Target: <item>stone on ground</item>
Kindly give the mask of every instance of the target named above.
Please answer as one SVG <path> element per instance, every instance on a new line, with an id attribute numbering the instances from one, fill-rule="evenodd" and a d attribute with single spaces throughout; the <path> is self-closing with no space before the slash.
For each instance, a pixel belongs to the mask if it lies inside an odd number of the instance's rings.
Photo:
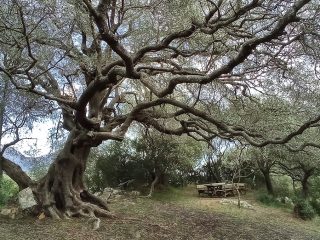
<path id="1" fill-rule="evenodd" d="M 32 192 L 31 188 L 28 188 L 24 189 L 18 193 L 18 197 L 20 208 L 23 210 L 30 208 L 31 208 L 37 205 L 37 203 Z"/>

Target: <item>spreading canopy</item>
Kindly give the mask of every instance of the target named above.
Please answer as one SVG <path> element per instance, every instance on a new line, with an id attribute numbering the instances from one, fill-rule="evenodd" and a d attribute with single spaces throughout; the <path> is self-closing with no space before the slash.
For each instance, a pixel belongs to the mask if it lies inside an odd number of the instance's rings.
<path id="1" fill-rule="evenodd" d="M 7 76 L 16 88 L 39 95 L 59 106 L 63 117 L 63 127 L 69 131 L 74 128 L 85 129 L 90 132 L 83 140 L 98 143 L 107 139 L 122 139 L 132 123 L 137 121 L 165 133 L 179 135 L 186 133 L 194 137 L 208 140 L 215 137 L 243 139 L 256 146 L 263 146 L 270 143 L 285 143 L 320 120 L 320 116 L 313 112 L 296 124 L 294 130 L 276 138 L 270 138 L 265 134 L 233 121 L 225 113 L 236 101 L 245 104 L 259 97 L 273 95 L 290 100 L 298 98 L 294 91 L 295 85 L 302 85 L 307 93 L 311 91 L 309 87 L 315 80 L 318 68 L 319 47 L 316 43 L 319 38 L 319 25 L 316 20 L 319 15 L 319 5 L 314 1 L 301 0 L 291 1 L 254 0 L 250 1 L 207 0 L 187 1 L 118 1 L 114 0 L 88 1 L 2 1 L 1 19 L 1 76 Z"/>

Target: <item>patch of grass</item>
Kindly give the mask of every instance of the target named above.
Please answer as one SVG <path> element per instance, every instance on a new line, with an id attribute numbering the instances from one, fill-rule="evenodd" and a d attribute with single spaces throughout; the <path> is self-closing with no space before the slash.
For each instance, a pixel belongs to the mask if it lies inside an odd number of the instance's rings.
<path id="1" fill-rule="evenodd" d="M 320 223 L 320 217 L 317 217 L 307 222 L 294 217 L 293 211 L 293 207 L 280 202 L 274 202 L 274 199 L 270 200 L 270 204 L 266 205 L 257 200 L 258 196 L 266 192 L 257 191 L 250 191 L 245 195 L 241 195 L 241 201 L 243 200 L 253 205 L 254 209 L 253 210 L 242 208 L 239 209 L 236 205 L 222 205 L 220 202 L 222 198 L 198 197 L 195 187 L 192 186 L 185 189 L 178 189 L 178 191 L 173 190 L 176 195 L 175 197 L 169 196 L 168 200 L 166 200 L 165 196 L 170 194 L 171 190 L 162 194 L 162 202 L 165 203 L 176 204 L 190 210 L 200 211 L 200 210 L 206 213 L 218 214 L 222 214 L 242 223 L 246 226 L 249 225 L 253 225 L 258 228 L 263 228 L 267 225 L 275 228 L 276 229 L 299 229 L 308 232 L 315 232 L 319 233 L 319 240 L 320 238 L 320 233 L 319 229 Z M 260 226 L 256 226 L 258 222 Z"/>
<path id="2" fill-rule="evenodd" d="M 206 239 L 210 240 L 221 239 L 233 239 L 238 240 L 257 239 L 261 240 L 278 239 L 293 239 L 297 240 L 312 239 L 320 239 L 320 218 L 307 222 L 293 217 L 292 213 L 285 212 L 281 209 L 270 207 L 255 202 L 255 196 L 251 193 L 241 198 L 254 205 L 254 210 L 243 208 L 239 209 L 233 205 L 224 205 L 220 203 L 221 198 L 199 197 L 195 188 L 191 186 L 183 189 L 170 188 L 164 191 L 156 192 L 153 198 L 122 198 L 112 202 L 109 207 L 118 215 L 117 219 L 102 219 L 101 228 L 96 231 L 92 231 L 86 219 L 74 219 L 66 221 L 53 221 L 47 218 L 43 220 L 27 219 L 8 220 L 0 218 L 1 239 L 11 240 L 40 239 L 52 240 L 57 239 L 75 239 L 79 240 L 92 239 L 138 239 L 157 240 L 162 239 L 167 240 L 190 239 L 194 240 Z"/>
<path id="3" fill-rule="evenodd" d="M 164 190 L 154 192 L 152 198 L 154 200 L 165 202 L 171 202 L 184 201 L 188 200 L 188 197 L 192 196 L 193 192 L 194 189 L 192 187 L 182 188 L 175 188 L 170 186 Z"/>

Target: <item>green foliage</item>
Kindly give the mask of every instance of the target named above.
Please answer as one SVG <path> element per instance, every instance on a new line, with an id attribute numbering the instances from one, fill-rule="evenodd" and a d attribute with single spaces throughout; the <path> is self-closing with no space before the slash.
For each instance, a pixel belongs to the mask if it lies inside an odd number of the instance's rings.
<path id="1" fill-rule="evenodd" d="M 17 185 L 15 182 L 5 175 L 0 180 L 0 207 L 6 204 L 10 198 L 11 198 L 17 194 L 19 190 Z"/>
<path id="2" fill-rule="evenodd" d="M 288 203 L 286 203 L 285 197 L 276 197 L 266 193 L 263 192 L 259 193 L 258 191 L 256 199 L 260 202 L 264 204 L 265 205 L 278 208 L 291 209 L 292 209 L 292 205 Z"/>
<path id="3" fill-rule="evenodd" d="M 273 196 L 270 195 L 266 193 L 260 193 L 262 194 L 258 194 L 257 199 L 260 202 L 264 204 L 269 206 L 274 205 L 277 203 Z"/>
<path id="4" fill-rule="evenodd" d="M 299 199 L 295 204 L 294 208 L 294 212 L 296 215 L 298 217 L 304 220 L 310 220 L 315 217 L 316 213 L 312 206 L 308 201 L 303 199 Z"/>
<path id="5" fill-rule="evenodd" d="M 101 191 L 107 186 L 115 187 L 120 183 L 132 179 L 137 179 L 141 172 L 141 166 L 138 166 L 131 156 L 130 152 L 131 150 L 131 144 L 130 140 L 126 140 L 122 142 L 112 142 L 103 146 L 99 149 L 100 151 L 93 152 L 91 155 L 91 160 L 87 169 L 87 181 L 90 188 L 94 191 Z"/>
<path id="6" fill-rule="evenodd" d="M 292 182 L 291 178 L 285 175 L 273 175 L 272 178 L 273 182 L 274 192 L 276 196 L 283 197 L 288 196 L 286 197 L 293 196 L 294 192 L 293 194 Z"/>
<path id="7" fill-rule="evenodd" d="M 134 179 L 132 186 L 136 188 L 151 182 L 156 174 L 162 177 L 160 184 L 164 184 L 169 183 L 176 186 L 184 185 L 186 178 L 188 172 L 192 170 L 195 163 L 201 156 L 201 148 L 199 143 L 191 140 L 190 138 L 175 138 L 170 136 L 154 134 L 151 139 L 143 136 L 139 136 L 134 140 L 129 139 L 122 142 L 112 142 L 104 146 L 97 151 L 91 154 L 91 160 L 87 168 L 87 181 L 90 188 L 94 191 L 99 191 L 108 186 L 114 187 L 123 182 Z"/>
<path id="8" fill-rule="evenodd" d="M 320 200 L 319 198 L 315 199 L 317 198 L 313 198 L 310 202 L 311 205 L 316 213 L 320 216 Z"/>
<path id="9" fill-rule="evenodd" d="M 38 164 L 33 166 L 30 171 L 30 177 L 34 180 L 38 180 L 42 178 L 47 172 L 49 166 L 41 162 Z"/>
<path id="10" fill-rule="evenodd" d="M 313 198 L 320 198 L 320 176 L 317 176 L 312 179 L 311 178 L 310 184 L 311 182 L 310 187 L 310 192 Z"/>
<path id="11" fill-rule="evenodd" d="M 295 115 L 293 114 L 296 109 L 292 107 L 292 103 L 287 102 L 283 99 L 274 96 L 270 97 L 261 98 L 256 101 L 243 100 L 246 101 L 246 105 L 239 101 L 232 105 L 230 105 L 230 109 L 227 111 L 225 113 L 234 124 L 240 124 L 246 125 L 249 129 L 254 130 L 270 137 L 271 138 L 292 130 L 291 128 L 292 124 L 296 122 L 296 119 L 289 118 L 288 116 Z"/>

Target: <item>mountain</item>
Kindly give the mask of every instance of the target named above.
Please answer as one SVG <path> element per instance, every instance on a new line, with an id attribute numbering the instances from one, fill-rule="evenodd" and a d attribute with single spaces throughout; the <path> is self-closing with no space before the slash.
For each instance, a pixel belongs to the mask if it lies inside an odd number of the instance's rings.
<path id="1" fill-rule="evenodd" d="M 49 166 L 53 159 L 55 155 L 56 154 L 49 154 L 41 156 L 33 157 L 27 156 L 22 153 L 14 148 L 8 148 L 5 152 L 4 157 L 5 157 L 17 164 L 21 167 L 23 171 L 29 172 L 39 166 L 43 167 L 48 166 Z"/>

